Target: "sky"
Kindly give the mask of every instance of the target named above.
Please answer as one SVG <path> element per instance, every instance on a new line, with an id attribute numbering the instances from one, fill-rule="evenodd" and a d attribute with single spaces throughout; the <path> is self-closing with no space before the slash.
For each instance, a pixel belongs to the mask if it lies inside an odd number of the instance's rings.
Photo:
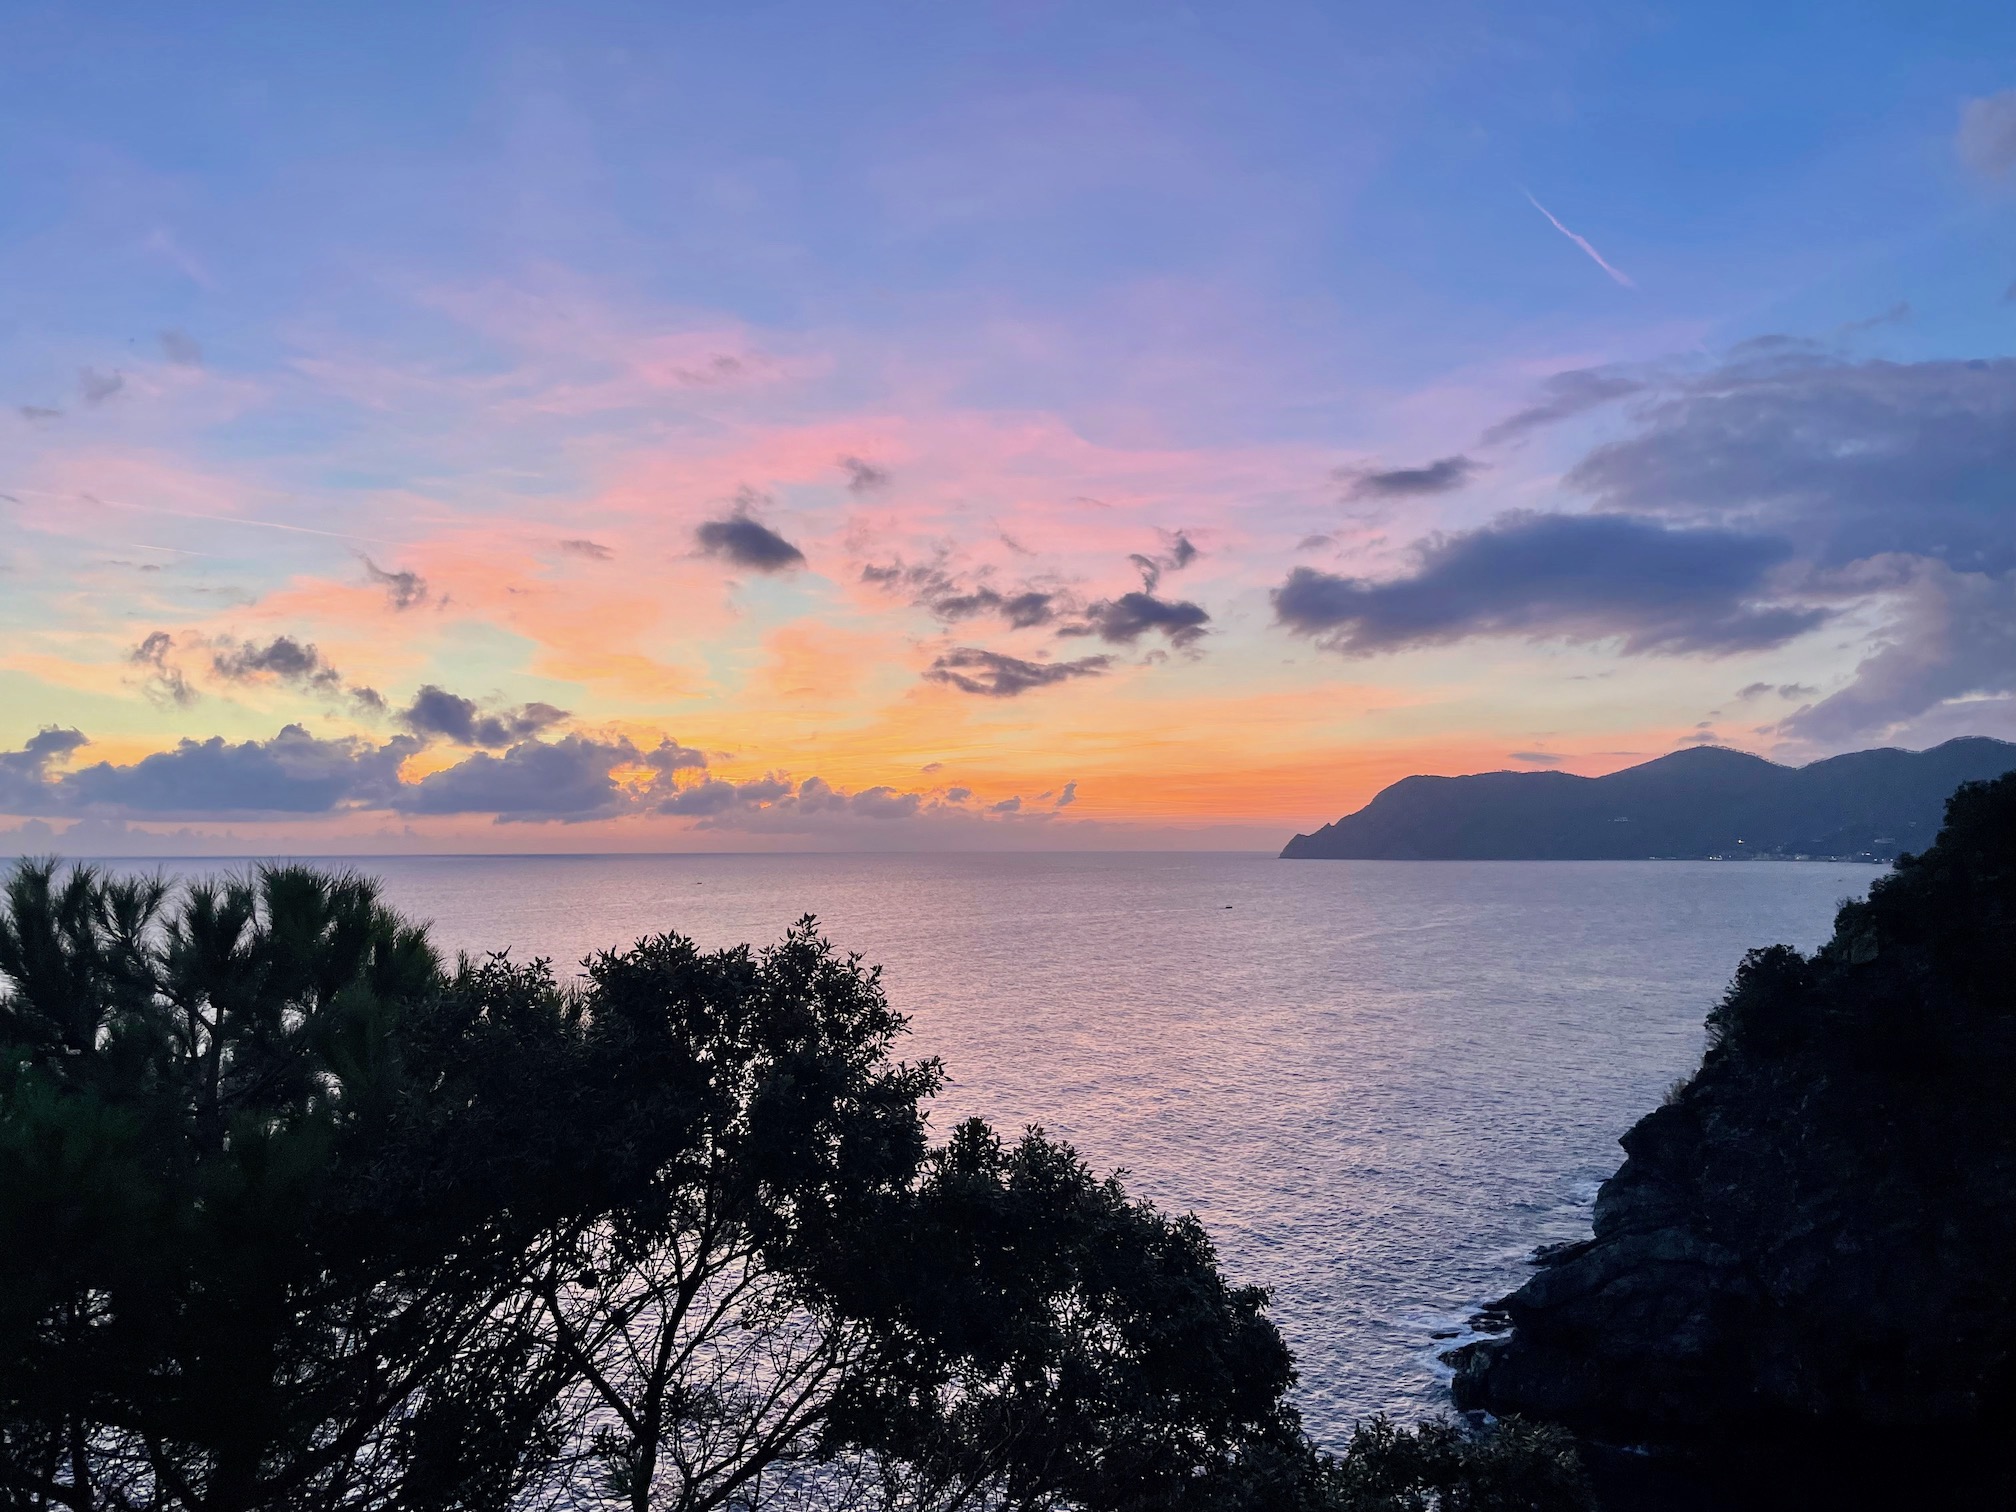
<path id="1" fill-rule="evenodd" d="M 0 109 L 0 848 L 117 854 L 1278 847 L 1412 772 L 1608 771 L 1702 742 L 1798 763 L 1846 750 L 2016 733 L 2016 8 L 2001 4 L 1419 3 L 766 3 L 88 6 L 6 0 Z"/>

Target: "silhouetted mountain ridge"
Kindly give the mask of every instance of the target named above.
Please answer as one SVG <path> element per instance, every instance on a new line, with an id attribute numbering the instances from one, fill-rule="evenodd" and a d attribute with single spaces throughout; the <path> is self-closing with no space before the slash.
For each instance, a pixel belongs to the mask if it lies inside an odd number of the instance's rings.
<path id="1" fill-rule="evenodd" d="M 1284 859 L 1617 859 L 1735 857 L 1747 855 L 1845 857 L 1885 860 L 1927 846 L 1937 833 L 1945 800 L 1962 782 L 1990 780 L 2016 768 L 2016 744 L 1986 737 L 1960 737 L 1921 752 L 1885 748 L 1849 753 L 1793 768 L 1726 747 L 1696 746 L 1594 779 L 1558 772 L 1492 772 L 1457 777 L 1411 776 L 1387 787 L 1362 809 L 1308 835 L 1296 835 L 1281 852 Z"/>

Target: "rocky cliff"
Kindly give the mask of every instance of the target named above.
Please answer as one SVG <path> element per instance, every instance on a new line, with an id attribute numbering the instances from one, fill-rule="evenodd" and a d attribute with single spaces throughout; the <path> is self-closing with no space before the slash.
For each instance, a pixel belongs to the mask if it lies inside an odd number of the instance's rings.
<path id="1" fill-rule="evenodd" d="M 1627 1159 L 1598 1195 L 1592 1239 L 1543 1257 L 1530 1281 L 1499 1306 L 1511 1332 L 1454 1354 L 1458 1405 L 1551 1419 L 1613 1444 L 1697 1445 L 1742 1438 L 1965 1437 L 2016 1402 L 2016 774 L 1957 792 L 1937 842 L 1839 912 L 1832 940 L 1810 957 L 1780 946 L 1750 953 L 1709 1022 L 1709 1048 L 1698 1073 L 1622 1138 Z"/>

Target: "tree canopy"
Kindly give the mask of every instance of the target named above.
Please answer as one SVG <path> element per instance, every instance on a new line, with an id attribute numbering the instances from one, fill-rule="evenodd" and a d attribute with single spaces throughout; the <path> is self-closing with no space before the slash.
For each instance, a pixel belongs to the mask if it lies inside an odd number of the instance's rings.
<path id="1" fill-rule="evenodd" d="M 1315 1455 L 1287 1403 L 1293 1366 L 1258 1289 L 1230 1284 L 1200 1223 L 1144 1204 L 1036 1129 L 1009 1140 L 972 1121 L 934 1145 L 926 1114 L 941 1068 L 895 1056 L 904 1028 L 873 969 L 833 948 L 806 918 L 770 948 L 706 951 L 671 933 L 592 957 L 577 983 L 502 955 L 448 963 L 361 878 L 289 867 L 183 886 L 36 861 L 13 871 L 0 923 L 0 1506 L 198 1512 L 298 1509 L 1016 1509 L 1547 1507 L 1581 1505 L 1572 1455 L 1545 1434 L 1478 1449 L 1450 1430 L 1379 1430 L 1341 1462 Z"/>

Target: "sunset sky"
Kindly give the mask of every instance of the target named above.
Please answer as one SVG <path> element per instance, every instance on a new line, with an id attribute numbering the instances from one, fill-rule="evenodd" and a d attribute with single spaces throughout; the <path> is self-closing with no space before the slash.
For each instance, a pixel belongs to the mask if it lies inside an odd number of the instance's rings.
<path id="1" fill-rule="evenodd" d="M 1786 760 L 2016 729 L 2016 11 L 2007 4 L 819 4 L 96 6 L 15 1 L 0 58 L 0 826 L 10 849 L 98 852 L 1279 846 L 1408 773 L 1551 767 L 1594 774 L 1707 740 Z"/>

